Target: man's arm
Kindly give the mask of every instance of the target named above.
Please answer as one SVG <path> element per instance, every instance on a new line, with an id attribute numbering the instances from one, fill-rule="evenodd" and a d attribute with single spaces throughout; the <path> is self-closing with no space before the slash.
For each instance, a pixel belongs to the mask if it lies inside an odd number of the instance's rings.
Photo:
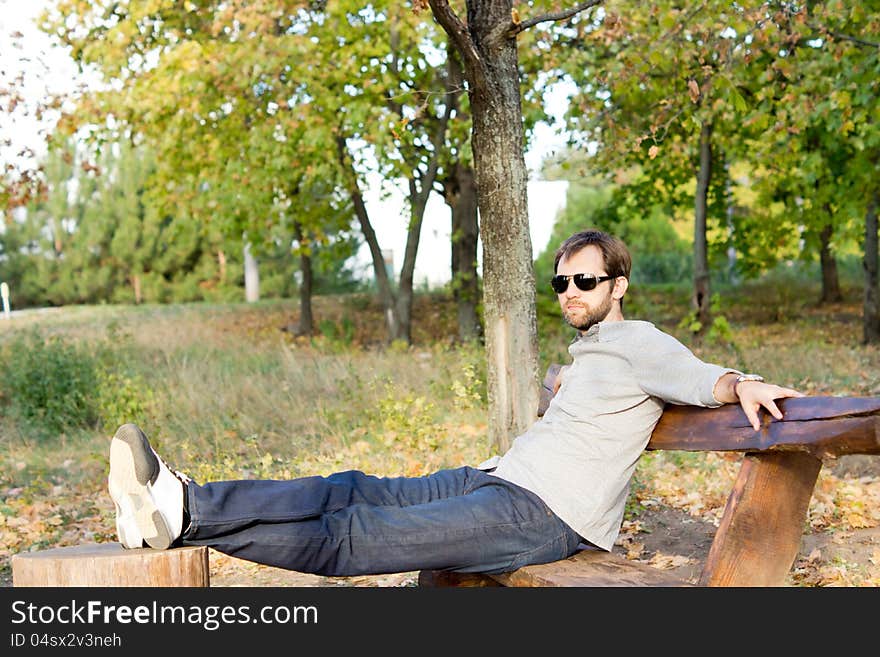
<path id="1" fill-rule="evenodd" d="M 781 420 L 783 416 L 775 402 L 776 399 L 794 397 L 803 397 L 804 395 L 796 390 L 758 381 L 742 381 L 737 386 L 736 382 L 738 374 L 728 373 L 719 378 L 713 391 L 716 399 L 723 403 L 732 403 L 739 402 L 754 430 L 757 431 L 761 428 L 758 413 L 761 405 L 776 418 Z"/>

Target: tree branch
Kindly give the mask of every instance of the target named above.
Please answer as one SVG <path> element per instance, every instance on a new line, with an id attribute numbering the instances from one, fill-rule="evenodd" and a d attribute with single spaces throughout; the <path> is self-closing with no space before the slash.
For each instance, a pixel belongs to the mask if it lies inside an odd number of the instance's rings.
<path id="1" fill-rule="evenodd" d="M 484 63 L 469 32 L 467 27 L 456 14 L 449 4 L 448 0 L 427 0 L 435 18 L 447 34 L 457 50 L 461 55 L 466 67 L 472 73 L 471 78 L 483 77 Z M 471 79 L 474 84 L 478 83 L 478 79 Z"/>
<path id="2" fill-rule="evenodd" d="M 519 23 L 511 23 L 512 30 L 511 35 L 517 34 L 523 31 L 543 22 L 565 20 L 572 17 L 577 14 L 603 3 L 604 0 L 588 0 L 568 9 L 540 15 Z"/>
<path id="3" fill-rule="evenodd" d="M 500 23 L 491 30 L 486 40 L 487 45 L 493 48 L 500 44 L 503 40 L 514 38 L 521 32 L 543 22 L 565 20 L 585 10 L 601 4 L 605 0 L 588 0 L 571 8 L 537 16 L 525 21 L 520 20 L 518 15 L 514 10 L 510 23 Z"/>
<path id="4" fill-rule="evenodd" d="M 864 47 L 876 48 L 880 48 L 880 43 L 872 42 L 848 35 L 819 29 L 833 38 L 839 40 L 848 41 Z"/>

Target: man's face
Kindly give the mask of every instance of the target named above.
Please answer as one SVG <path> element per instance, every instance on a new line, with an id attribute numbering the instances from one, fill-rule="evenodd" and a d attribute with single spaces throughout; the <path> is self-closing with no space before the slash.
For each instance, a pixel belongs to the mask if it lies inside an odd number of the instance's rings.
<path id="1" fill-rule="evenodd" d="M 572 326 L 582 332 L 606 318 L 612 308 L 615 280 L 600 282 L 593 290 L 585 291 L 579 289 L 570 278 L 567 290 L 557 295 L 564 319 Z M 599 247 L 590 245 L 571 255 L 568 259 L 563 258 L 559 261 L 556 274 L 561 275 L 571 275 L 579 273 L 595 274 L 597 276 L 607 275 L 603 255 Z"/>

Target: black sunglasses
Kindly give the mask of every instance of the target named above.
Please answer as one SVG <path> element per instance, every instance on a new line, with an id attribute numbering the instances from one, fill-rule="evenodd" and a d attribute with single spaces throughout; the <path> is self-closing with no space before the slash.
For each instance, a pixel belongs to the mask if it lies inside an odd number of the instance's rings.
<path id="1" fill-rule="evenodd" d="M 551 278 L 550 282 L 553 289 L 557 294 L 562 294 L 568 289 L 569 283 L 569 279 L 573 279 L 577 288 L 583 291 L 589 291 L 594 289 L 601 282 L 615 279 L 618 277 L 613 275 L 597 276 L 595 274 L 583 273 L 579 273 L 571 275 L 557 275 Z"/>

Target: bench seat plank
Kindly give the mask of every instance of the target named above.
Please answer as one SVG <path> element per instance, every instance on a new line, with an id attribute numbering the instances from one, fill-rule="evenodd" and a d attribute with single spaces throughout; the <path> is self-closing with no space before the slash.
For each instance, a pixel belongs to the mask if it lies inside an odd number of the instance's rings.
<path id="1" fill-rule="evenodd" d="M 566 559 L 547 564 L 530 565 L 509 573 L 489 575 L 504 586 L 527 587 L 684 587 L 692 585 L 671 574 L 647 564 L 631 561 L 615 554 L 593 549 L 584 549 Z"/>

